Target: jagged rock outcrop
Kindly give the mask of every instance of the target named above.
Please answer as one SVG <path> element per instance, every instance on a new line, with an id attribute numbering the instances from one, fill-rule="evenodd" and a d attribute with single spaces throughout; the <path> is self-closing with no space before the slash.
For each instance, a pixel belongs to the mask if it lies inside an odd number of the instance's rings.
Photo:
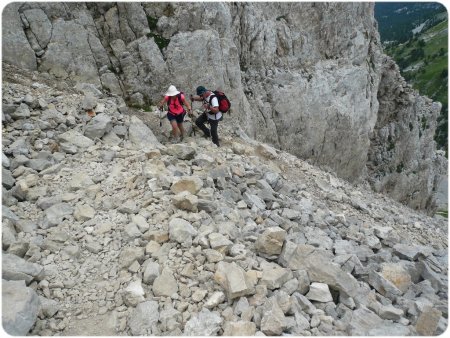
<path id="1" fill-rule="evenodd" d="M 387 88 L 407 88 L 390 60 L 383 56 L 371 3 L 214 3 L 10 3 L 3 12 L 3 60 L 30 69 L 37 69 L 63 79 L 90 83 L 114 95 L 123 96 L 130 106 L 143 106 L 158 101 L 165 88 L 172 83 L 191 93 L 198 84 L 224 89 L 232 99 L 235 123 L 253 138 L 266 142 L 335 172 L 340 176 L 351 181 L 369 179 L 376 191 L 381 191 L 415 208 L 434 210 L 434 193 L 439 183 L 438 175 L 446 170 L 446 160 L 435 152 L 433 138 L 439 105 L 432 103 L 410 90 L 391 90 Z M 419 124 L 423 135 L 417 140 Z M 404 101 L 409 96 L 400 108 L 394 102 Z M 398 109 L 404 112 L 399 114 L 391 109 Z"/>
<path id="2" fill-rule="evenodd" d="M 371 192 L 366 185 L 353 185 L 290 154 L 261 143 L 240 138 L 234 125 L 220 124 L 221 148 L 197 135 L 187 136 L 182 144 L 169 144 L 165 130 L 170 128 L 166 120 L 161 133 L 159 113 L 127 109 L 120 97 L 98 97 L 94 109 L 97 117 L 91 117 L 82 106 L 88 94 L 75 90 L 60 90 L 70 86 L 62 81 L 51 81 L 37 71 L 31 73 L 5 64 L 3 70 L 3 135 L 2 173 L 9 173 L 2 187 L 2 323 L 9 334 L 52 336 L 147 335 L 163 336 L 240 334 L 314 336 L 337 335 L 440 335 L 446 330 L 448 322 L 448 223 L 446 219 L 429 217 L 380 194 Z M 186 208 L 175 199 L 183 193 L 186 199 L 196 200 L 196 208 Z M 30 114 L 16 119 L 13 112 L 25 104 Z M 152 144 L 129 129 L 146 130 Z M 111 128 L 91 122 L 102 116 Z M 93 139 L 82 135 L 88 125 L 90 133 Z"/>
<path id="3" fill-rule="evenodd" d="M 378 99 L 380 106 L 377 117 L 377 122 L 371 140 L 368 165 L 370 180 L 375 191 L 386 193 L 390 196 L 416 209 L 434 209 L 434 191 L 438 189 L 439 182 L 441 175 L 446 176 L 447 161 L 442 155 L 436 152 L 436 145 L 433 140 L 437 124 L 437 119 L 441 108 L 441 104 L 419 95 L 401 78 L 397 65 L 387 56 L 383 62 L 382 78 L 378 94 Z"/>
<path id="4" fill-rule="evenodd" d="M 13 4 L 9 4 L 3 9 L 2 16 L 2 60 L 9 62 L 25 69 L 33 70 L 37 70 L 37 63 L 36 56 L 24 31 L 24 24 L 21 20 L 19 10 L 23 4 L 19 3 L 15 3 Z"/>

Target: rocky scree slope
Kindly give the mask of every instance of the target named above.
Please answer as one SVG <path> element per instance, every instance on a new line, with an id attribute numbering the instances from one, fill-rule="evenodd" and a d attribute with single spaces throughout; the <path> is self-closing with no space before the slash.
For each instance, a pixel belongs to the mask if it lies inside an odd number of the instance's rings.
<path id="1" fill-rule="evenodd" d="M 56 82 L 40 73 L 23 71 L 4 64 L 3 73 L 2 132 L 2 324 L 7 333 L 19 335 L 240 335 L 433 335 L 443 333 L 448 323 L 448 232 L 447 221 L 417 213 L 385 196 L 371 192 L 366 185 L 355 186 L 294 156 L 235 133 L 229 118 L 221 124 L 222 147 L 218 148 L 198 135 L 189 137 L 182 144 L 165 144 L 166 138 L 160 131 L 158 114 L 129 109 L 120 98 L 104 95 L 91 86 L 73 88 L 63 81 Z M 88 117 L 86 109 L 94 109 L 96 117 Z"/>
<path id="2" fill-rule="evenodd" d="M 421 96 L 406 85 L 391 60 L 383 55 L 374 15 L 374 5 L 370 3 L 167 3 L 11 3 L 3 10 L 3 60 L 24 68 L 48 73 L 58 78 L 93 84 L 125 99 L 129 105 L 144 106 L 157 101 L 165 88 L 172 84 L 186 91 L 192 91 L 200 84 L 213 88 L 222 88 L 232 98 L 236 125 L 242 128 L 250 137 L 270 144 L 332 171 L 349 181 L 368 180 L 377 192 L 383 192 L 413 208 L 424 209 L 431 213 L 435 210 L 434 196 L 441 175 L 446 175 L 447 163 L 442 154 L 437 154 L 433 137 L 440 105 Z"/>

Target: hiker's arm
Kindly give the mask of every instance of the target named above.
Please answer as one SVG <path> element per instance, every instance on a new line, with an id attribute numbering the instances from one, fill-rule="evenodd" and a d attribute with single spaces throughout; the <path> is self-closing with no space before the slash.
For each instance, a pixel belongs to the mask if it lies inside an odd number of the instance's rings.
<path id="1" fill-rule="evenodd" d="M 188 113 L 192 113 L 192 109 L 190 105 L 187 100 L 183 97 L 182 102 L 183 100 L 184 105 L 187 107 Z"/>
<path id="2" fill-rule="evenodd" d="M 200 97 L 201 96 L 195 95 L 191 95 L 191 101 L 201 101 L 204 99 Z"/>
<path id="3" fill-rule="evenodd" d="M 209 106 L 209 110 L 213 113 L 215 114 L 219 112 L 219 107 L 217 106 L 215 107 Z"/>
<path id="4" fill-rule="evenodd" d="M 165 96 L 160 102 L 158 105 L 158 107 L 161 111 L 163 107 L 163 106 L 166 101 L 166 100 Z"/>

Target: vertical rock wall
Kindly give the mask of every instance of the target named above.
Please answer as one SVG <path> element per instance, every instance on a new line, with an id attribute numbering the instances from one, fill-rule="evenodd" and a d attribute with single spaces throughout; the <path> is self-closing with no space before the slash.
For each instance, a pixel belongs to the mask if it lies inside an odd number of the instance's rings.
<path id="1" fill-rule="evenodd" d="M 243 6 L 240 13 L 242 22 L 236 36 L 241 37 L 241 67 L 247 71 L 244 77 L 244 91 L 251 104 L 251 119 L 247 129 L 253 137 L 270 142 L 303 158 L 310 158 L 314 164 L 328 166 L 342 177 L 353 180 L 364 176 L 369 144 L 369 135 L 375 124 L 378 107 L 376 94 L 379 83 L 380 53 L 378 45 L 378 36 L 373 19 L 373 9 L 370 4 L 306 3 L 292 3 L 285 6 L 274 6 L 269 10 L 265 5 Z"/>
<path id="2" fill-rule="evenodd" d="M 437 119 L 441 108 L 441 104 L 419 95 L 401 78 L 398 67 L 392 59 L 386 56 L 383 62 L 382 79 L 378 94 L 379 108 L 376 125 L 371 140 L 368 165 L 370 180 L 376 191 L 386 193 L 398 200 L 407 204 L 416 209 L 434 209 L 434 192 L 437 188 L 439 174 L 443 173 L 447 163 L 444 157 L 436 152 L 436 146 L 433 140 L 437 124 Z"/>
<path id="3" fill-rule="evenodd" d="M 24 32 L 25 25 L 18 14 L 18 11 L 21 6 L 21 3 L 12 3 L 3 9 L 2 16 L 2 61 L 10 62 L 20 67 L 31 70 L 36 70 L 37 66 L 36 57 L 30 45 Z"/>

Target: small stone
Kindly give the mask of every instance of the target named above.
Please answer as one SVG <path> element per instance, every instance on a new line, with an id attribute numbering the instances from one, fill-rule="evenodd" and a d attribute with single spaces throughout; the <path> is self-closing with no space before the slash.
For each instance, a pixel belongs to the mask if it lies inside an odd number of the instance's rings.
<path id="1" fill-rule="evenodd" d="M 192 238 L 197 235 L 197 230 L 187 221 L 183 219 L 177 218 L 173 218 L 169 223 L 169 235 L 170 239 L 179 243 L 185 247 L 190 247 L 192 244 Z"/>
<path id="2" fill-rule="evenodd" d="M 209 292 L 206 290 L 197 289 L 192 295 L 191 297 L 193 301 L 198 302 L 202 301 L 207 294 Z"/>
<path id="3" fill-rule="evenodd" d="M 256 324 L 252 322 L 248 321 L 240 321 L 238 322 L 226 322 L 224 325 L 224 331 L 223 335 L 226 336 L 254 336 L 256 332 Z"/>
<path id="4" fill-rule="evenodd" d="M 416 325 L 416 330 L 420 335 L 425 336 L 432 336 L 434 335 L 439 323 L 439 321 L 442 315 L 442 312 L 434 308 L 429 307 L 422 312 L 417 320 Z"/>
<path id="5" fill-rule="evenodd" d="M 192 194 L 195 195 L 198 193 L 203 186 L 203 182 L 199 177 L 193 176 L 191 177 L 186 177 L 176 178 L 171 187 L 171 191 L 177 194 L 183 191 L 187 191 Z"/>
<path id="6" fill-rule="evenodd" d="M 145 293 L 142 287 L 140 280 L 138 281 L 131 282 L 125 290 L 123 294 L 123 300 L 126 305 L 131 306 L 135 306 L 141 302 L 142 302 L 146 299 L 144 297 Z"/>
<path id="7" fill-rule="evenodd" d="M 167 268 L 162 271 L 161 275 L 156 278 L 153 283 L 153 293 L 157 296 L 162 296 L 169 297 L 178 292 L 178 285 L 176 280 L 173 275 L 173 272 Z"/>
<path id="8" fill-rule="evenodd" d="M 306 294 L 306 297 L 311 300 L 325 303 L 328 302 L 332 302 L 333 300 L 331 293 L 327 284 L 314 282 L 310 285 L 310 288 L 308 294 Z"/>
<path id="9" fill-rule="evenodd" d="M 161 246 L 158 242 L 154 241 L 150 241 L 146 246 L 145 249 L 145 253 L 151 255 L 158 251 L 161 247 Z"/>
<path id="10" fill-rule="evenodd" d="M 286 231 L 279 227 L 272 227 L 265 230 L 258 238 L 255 244 L 255 247 L 257 251 L 265 255 L 271 256 L 274 255 L 278 255 L 281 253 L 284 241 L 286 237 Z"/>
<path id="11" fill-rule="evenodd" d="M 217 334 L 221 327 L 223 320 L 220 315 L 216 312 L 212 312 L 204 308 L 198 313 L 194 314 L 190 320 L 186 323 L 185 327 L 184 334 L 190 336 L 212 336 Z"/>
<path id="12" fill-rule="evenodd" d="M 217 306 L 222 303 L 225 299 L 225 295 L 224 293 L 220 291 L 216 291 L 208 298 L 204 305 L 205 308 L 211 309 Z"/>
<path id="13" fill-rule="evenodd" d="M 198 210 L 197 205 L 198 207 L 198 198 L 197 196 L 192 194 L 188 191 L 183 191 L 174 196 L 172 200 L 175 207 L 179 208 L 179 209 L 193 212 L 197 212 Z"/>

